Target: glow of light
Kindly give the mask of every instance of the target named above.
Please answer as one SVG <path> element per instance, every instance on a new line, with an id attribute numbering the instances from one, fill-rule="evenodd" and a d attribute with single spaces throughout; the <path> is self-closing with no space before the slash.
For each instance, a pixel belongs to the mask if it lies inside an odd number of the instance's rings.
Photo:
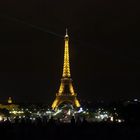
<path id="1" fill-rule="evenodd" d="M 84 110 L 83 109 L 81 106 L 78 112 L 79 113 L 80 113 Z"/>
<path id="2" fill-rule="evenodd" d="M 70 84 L 70 91 L 72 94 L 73 96 L 74 94 L 74 90 L 72 84 Z"/>
<path id="3" fill-rule="evenodd" d="M 55 116 L 62 111 L 61 109 L 59 110 L 58 108 L 57 113 L 56 111 L 53 115 Z"/>
<path id="4" fill-rule="evenodd" d="M 69 43 L 68 45 L 69 40 L 68 36 L 65 36 L 65 44 L 64 57 L 63 71 L 63 77 L 70 77 L 70 70 L 69 57 Z"/>
<path id="5" fill-rule="evenodd" d="M 76 99 L 75 98 L 75 103 L 76 107 L 80 107 L 80 104 L 78 100 Z"/>
<path id="6" fill-rule="evenodd" d="M 7 119 L 8 118 L 4 117 L 4 121 L 7 121 Z"/>
<path id="7" fill-rule="evenodd" d="M 137 100 L 139 99 L 134 99 L 135 102 L 139 101 Z"/>
<path id="8" fill-rule="evenodd" d="M 61 95 L 64 89 L 64 85 L 61 83 L 59 90 L 59 93 L 57 94 Z"/>
<path id="9" fill-rule="evenodd" d="M 52 105 L 52 109 L 55 110 L 56 110 L 59 105 L 61 102 L 59 98 L 57 98 L 57 96 L 61 96 L 62 95 L 64 91 L 65 85 L 63 81 L 63 80 L 67 79 L 66 80 L 68 79 L 70 81 L 69 84 L 69 89 L 72 96 L 76 96 L 76 92 L 75 94 L 71 81 L 70 76 L 71 78 L 70 70 L 69 55 L 69 37 L 67 33 L 67 30 L 66 33 L 65 38 L 64 53 L 64 57 L 63 70 L 61 82 L 58 92 L 56 95 L 56 99 L 54 101 Z M 80 107 L 80 103 L 79 102 L 75 97 L 74 102 L 74 103 L 76 107 Z"/>
<path id="10" fill-rule="evenodd" d="M 114 119 L 112 116 L 110 119 L 113 123 Z"/>
<path id="11" fill-rule="evenodd" d="M 12 100 L 10 96 L 8 99 L 8 103 L 11 104 L 12 102 Z"/>
<path id="12" fill-rule="evenodd" d="M 68 115 L 70 115 L 71 114 L 70 109 L 67 114 Z"/>
<path id="13" fill-rule="evenodd" d="M 19 111 L 13 110 L 15 111 L 11 111 L 8 113 L 13 114 L 23 114 L 25 112 L 21 111 Z"/>
<path id="14" fill-rule="evenodd" d="M 52 109 L 55 109 L 57 107 L 58 101 L 56 98 L 52 105 Z"/>
<path id="15" fill-rule="evenodd" d="M 0 115 L 0 121 L 4 120 L 3 119 L 2 115 L 1 117 Z"/>
<path id="16" fill-rule="evenodd" d="M 17 114 L 17 111 L 12 111 L 13 114 Z"/>
<path id="17" fill-rule="evenodd" d="M 51 114 L 53 112 L 49 111 L 46 111 L 46 114 Z"/>
<path id="18" fill-rule="evenodd" d="M 118 122 L 121 123 L 123 121 L 119 119 L 118 118 Z"/>

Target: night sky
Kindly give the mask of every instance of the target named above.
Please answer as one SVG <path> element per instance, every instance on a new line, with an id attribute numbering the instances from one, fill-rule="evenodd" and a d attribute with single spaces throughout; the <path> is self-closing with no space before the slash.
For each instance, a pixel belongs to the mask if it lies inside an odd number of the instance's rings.
<path id="1" fill-rule="evenodd" d="M 5 101 L 10 95 L 17 102 L 35 102 L 50 103 L 52 102 L 59 87 L 62 73 L 64 42 L 65 28 L 67 27 L 69 31 L 70 41 L 70 51 L 71 71 L 74 87 L 80 99 L 93 101 L 102 100 L 109 101 L 123 99 L 140 98 L 140 87 L 139 83 L 140 79 L 140 45 L 139 41 L 140 27 L 139 20 L 140 16 L 139 3 L 134 0 L 129 0 L 125 1 L 121 0 L 114 1 L 108 0 L 73 0 L 69 1 L 63 0 L 5 0 L 0 2 L 0 101 Z"/>

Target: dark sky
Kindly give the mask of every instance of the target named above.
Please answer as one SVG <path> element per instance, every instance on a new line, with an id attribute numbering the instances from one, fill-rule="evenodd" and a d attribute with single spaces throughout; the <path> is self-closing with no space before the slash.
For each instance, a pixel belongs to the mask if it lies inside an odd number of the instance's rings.
<path id="1" fill-rule="evenodd" d="M 90 101 L 103 100 L 109 101 L 113 100 L 135 98 L 140 98 L 140 88 L 139 84 L 140 78 L 140 45 L 139 41 L 140 27 L 139 20 L 140 16 L 139 3 L 134 0 L 129 0 L 125 1 L 121 0 L 114 1 L 108 0 L 73 0 L 69 1 L 63 0 L 5 0 L 0 2 L 0 101 L 6 100 L 8 96 L 12 96 L 16 102 L 37 102 L 50 103 L 52 102 L 59 87 L 62 71 L 63 57 L 64 41 L 61 35 L 65 36 L 65 28 L 68 27 L 70 39 L 70 50 L 71 70 L 74 86 L 79 98 L 83 100 L 85 99 Z M 51 31 L 54 35 L 48 32 Z"/>

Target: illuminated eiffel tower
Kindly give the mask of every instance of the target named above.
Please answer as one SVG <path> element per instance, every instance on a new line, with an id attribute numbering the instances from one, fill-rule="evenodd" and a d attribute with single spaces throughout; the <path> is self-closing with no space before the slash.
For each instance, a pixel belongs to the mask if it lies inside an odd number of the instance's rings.
<path id="1" fill-rule="evenodd" d="M 57 94 L 56 92 L 56 97 L 52 105 L 52 109 L 56 109 L 60 104 L 65 103 L 69 103 L 73 105 L 73 107 L 80 107 L 80 104 L 78 100 L 77 99 L 77 95 L 74 90 L 72 83 L 72 81 L 70 71 L 69 55 L 69 37 L 67 32 L 67 28 L 66 30 L 66 34 L 64 38 L 65 42 L 64 55 L 63 72 L 61 80 L 60 88 L 59 89 Z"/>

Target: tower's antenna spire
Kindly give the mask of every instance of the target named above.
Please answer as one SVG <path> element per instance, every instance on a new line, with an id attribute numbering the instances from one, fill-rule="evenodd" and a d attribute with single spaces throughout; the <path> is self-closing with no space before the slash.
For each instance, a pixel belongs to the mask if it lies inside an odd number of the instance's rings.
<path id="1" fill-rule="evenodd" d="M 69 56 L 69 40 L 68 31 L 66 27 L 66 33 L 65 37 L 64 41 L 65 39 L 64 53 L 64 57 L 63 70 L 63 77 L 70 77 L 71 76 L 70 73 L 70 69 Z"/>
<path id="2" fill-rule="evenodd" d="M 66 27 L 66 33 L 65 37 L 68 37 L 68 29 Z"/>

